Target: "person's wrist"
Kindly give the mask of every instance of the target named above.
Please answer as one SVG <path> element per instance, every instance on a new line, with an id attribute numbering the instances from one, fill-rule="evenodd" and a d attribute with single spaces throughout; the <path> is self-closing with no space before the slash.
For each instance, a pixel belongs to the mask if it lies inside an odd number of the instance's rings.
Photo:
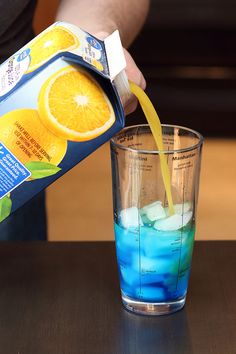
<path id="1" fill-rule="evenodd" d="M 111 34 L 116 30 L 118 29 L 118 27 L 114 21 L 110 21 L 105 23 L 104 23 L 100 26 L 101 25 L 97 25 L 97 28 L 91 29 L 90 33 L 99 39 L 103 40 Z"/>

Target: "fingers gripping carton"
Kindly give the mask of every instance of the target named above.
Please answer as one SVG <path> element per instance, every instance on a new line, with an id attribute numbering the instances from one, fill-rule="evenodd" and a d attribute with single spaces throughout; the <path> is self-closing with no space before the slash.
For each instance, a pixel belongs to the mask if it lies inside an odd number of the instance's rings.
<path id="1" fill-rule="evenodd" d="M 47 29 L 16 53 L 0 66 L 0 222 L 42 190 L 65 173 L 109 139 L 124 126 L 124 113 L 122 102 L 128 92 L 121 83 L 126 65 L 118 30 L 102 41 L 94 37 L 75 26 L 62 22 L 58 22 Z"/>

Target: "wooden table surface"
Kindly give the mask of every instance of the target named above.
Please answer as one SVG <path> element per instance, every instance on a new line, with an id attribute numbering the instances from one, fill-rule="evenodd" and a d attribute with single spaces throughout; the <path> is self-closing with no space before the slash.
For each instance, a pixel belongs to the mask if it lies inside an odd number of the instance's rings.
<path id="1" fill-rule="evenodd" d="M 201 242 L 197 241 L 195 245 L 190 283 L 186 306 L 183 310 L 173 315 L 158 317 L 143 317 L 129 313 L 121 305 L 115 255 L 115 247 L 113 242 L 71 243 L 0 243 L 0 354 L 145 354 L 236 354 L 236 255 L 236 241 Z"/>

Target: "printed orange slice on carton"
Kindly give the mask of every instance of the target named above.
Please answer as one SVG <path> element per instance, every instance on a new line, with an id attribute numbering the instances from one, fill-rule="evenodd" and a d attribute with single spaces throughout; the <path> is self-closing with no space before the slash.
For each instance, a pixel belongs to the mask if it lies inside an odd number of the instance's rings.
<path id="1" fill-rule="evenodd" d="M 76 48 L 80 45 L 78 38 L 70 31 L 64 27 L 57 26 L 45 32 L 44 32 L 35 39 L 30 46 L 30 54 L 31 60 L 28 72 L 32 72 L 38 68 L 59 52 L 72 50 Z"/>
<path id="2" fill-rule="evenodd" d="M 35 161 L 46 162 L 51 164 L 58 165 L 65 155 L 67 148 L 67 141 L 57 137 L 44 127 L 39 118 L 38 111 L 31 109 L 18 109 L 5 114 L 0 119 L 0 141 L 24 164 L 28 162 Z"/>
<path id="3" fill-rule="evenodd" d="M 51 76 L 44 84 L 41 89 L 38 100 L 38 106 L 40 118 L 45 126 L 53 133 L 59 137 L 69 140 L 76 141 L 86 141 L 97 137 L 109 129 L 115 121 L 115 117 L 113 109 L 109 100 L 97 82 L 86 72 L 76 67 L 69 66 L 60 70 Z"/>

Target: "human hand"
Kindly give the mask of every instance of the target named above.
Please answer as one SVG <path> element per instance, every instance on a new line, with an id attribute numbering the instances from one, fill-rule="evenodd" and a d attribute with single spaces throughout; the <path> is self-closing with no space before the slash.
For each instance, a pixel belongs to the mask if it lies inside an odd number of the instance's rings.
<path id="1" fill-rule="evenodd" d="M 126 65 L 126 70 L 125 70 L 129 81 L 131 81 L 142 88 L 144 91 L 146 87 L 146 82 L 144 77 L 142 73 L 136 64 L 130 53 L 124 48 L 123 48 L 127 66 Z M 137 107 L 138 102 L 135 96 L 132 94 L 127 102 L 124 102 L 124 106 L 125 114 L 127 115 L 135 111 Z M 96 37 L 102 40 L 103 40 L 110 34 L 106 32 L 104 32 L 94 33 L 95 37 Z"/>
<path id="2" fill-rule="evenodd" d="M 137 66 L 134 60 L 128 51 L 124 48 L 123 47 L 127 66 L 126 67 L 126 73 L 129 81 L 130 81 L 141 87 L 144 91 L 146 87 L 146 82 L 144 77 L 142 73 Z M 137 107 L 138 102 L 135 96 L 132 94 L 129 100 L 124 104 L 125 114 L 127 115 L 135 111 Z"/>

